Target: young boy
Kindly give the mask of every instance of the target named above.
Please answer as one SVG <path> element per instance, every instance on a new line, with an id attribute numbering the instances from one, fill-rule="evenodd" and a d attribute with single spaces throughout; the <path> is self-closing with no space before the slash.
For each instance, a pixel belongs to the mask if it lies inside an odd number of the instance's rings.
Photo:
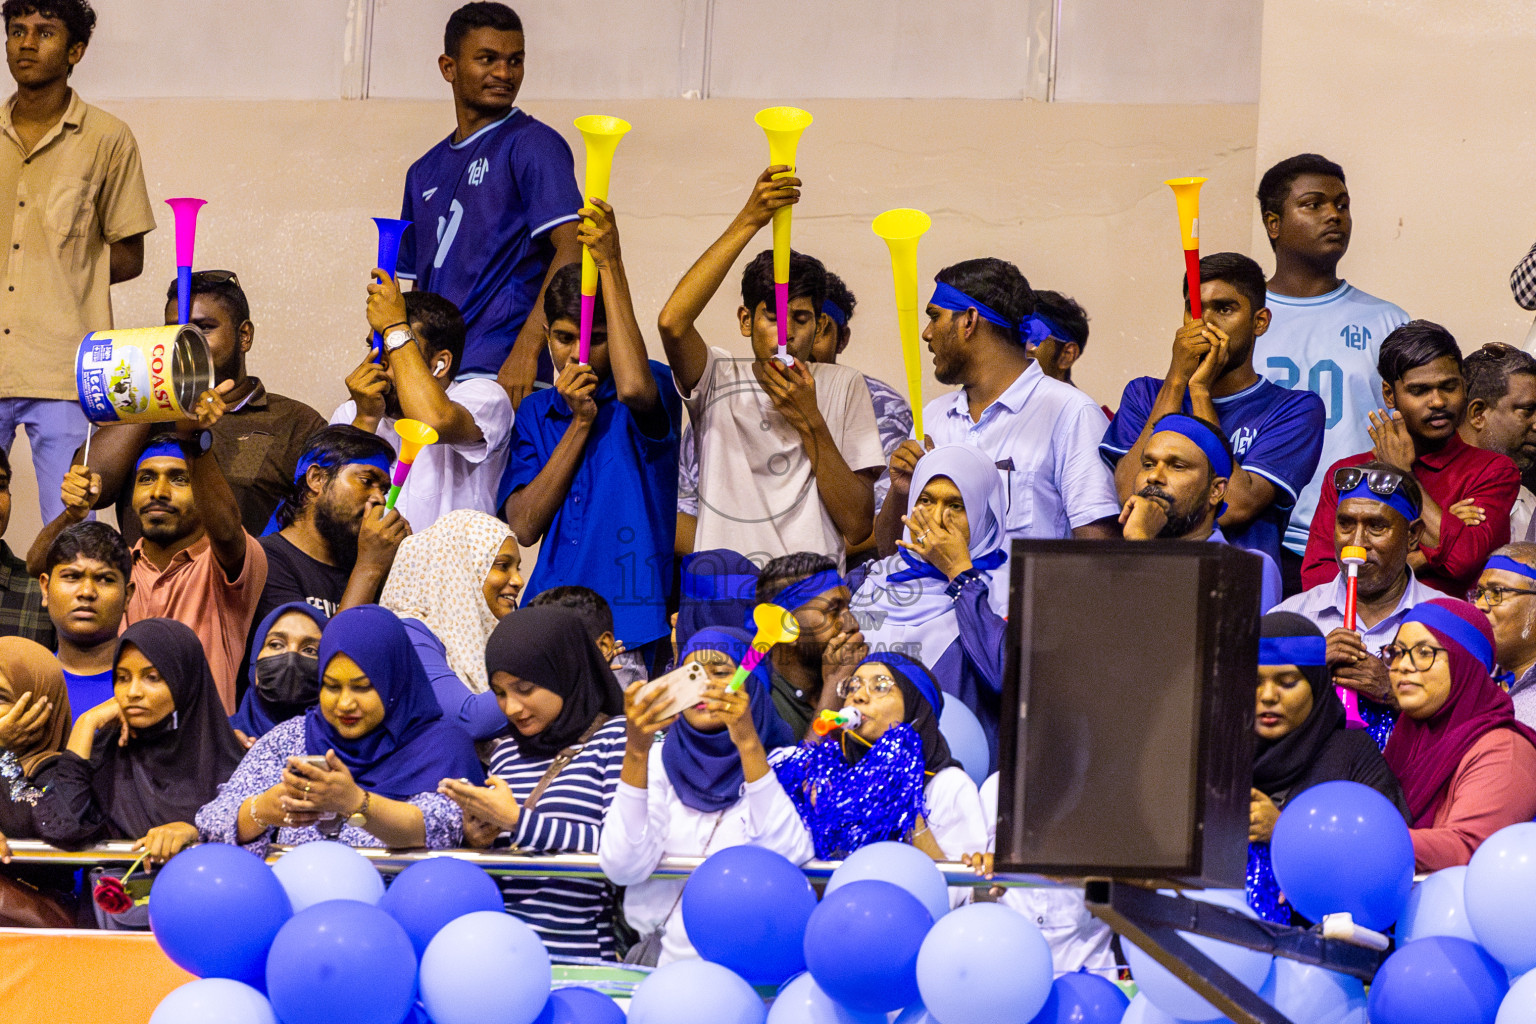
<path id="1" fill-rule="evenodd" d="M 437 431 L 438 441 L 420 450 L 395 506 L 413 530 L 424 530 L 449 510 L 468 508 L 495 514 L 496 485 L 505 467 L 513 417 L 512 406 L 504 390 L 490 378 L 460 376 L 466 326 L 456 307 L 439 295 L 416 291 L 402 295 L 397 284 L 380 270 L 375 270 L 367 307 L 370 324 L 383 339 L 382 351 L 373 347 L 345 381 L 352 398 L 331 414 L 331 424 L 347 423 L 382 437 L 398 451 L 400 443 L 393 424 L 400 418 L 416 419 Z"/>
<path id="2" fill-rule="evenodd" d="M 555 387 L 535 392 L 524 400 L 516 420 L 512 452 L 500 489 L 505 517 L 523 546 L 543 541 L 528 588 L 534 593 L 579 583 L 600 594 L 611 609 L 617 638 L 628 650 L 644 652 L 649 664 L 668 637 L 666 605 L 672 579 L 672 552 L 676 519 L 678 436 L 682 412 L 669 369 L 648 359 L 632 307 L 612 207 L 596 199 L 578 231 L 598 267 L 600 284 L 587 360 L 579 359 L 580 267 L 575 263 L 557 271 L 544 294 L 547 345 L 557 376 Z"/>
<path id="3" fill-rule="evenodd" d="M 659 328 L 679 393 L 687 404 L 699 444 L 699 511 L 694 548 L 729 548 L 762 560 L 804 550 L 823 554 L 844 566 L 846 548 L 864 543 L 874 526 L 874 483 L 885 466 L 869 390 L 862 375 L 847 366 L 809 362 L 826 296 L 826 273 L 819 260 L 792 253 L 789 274 L 788 364 L 777 358 L 777 327 L 771 252 L 763 252 L 744 268 L 739 319 L 741 336 L 751 339 L 753 360 L 734 359 L 725 349 L 707 345 L 694 324 L 742 252 L 778 209 L 798 202 L 800 181 L 792 176 L 774 180 L 789 168 L 778 165 L 761 173 L 744 208 L 679 283 L 660 315 Z"/>
<path id="4" fill-rule="evenodd" d="M 1370 412 L 1368 430 L 1374 449 L 1335 462 L 1323 476 L 1321 496 L 1302 565 L 1302 582 L 1308 589 L 1333 580 L 1339 572 L 1334 556 L 1334 522 L 1339 500 L 1333 476 L 1338 468 L 1361 465 L 1374 459 L 1414 478 L 1422 490 L 1422 531 L 1407 563 L 1425 585 L 1461 599 L 1478 578 L 1489 555 L 1509 540 L 1510 514 L 1520 486 L 1519 470 L 1508 456 L 1470 446 L 1457 434 L 1466 402 L 1461 353 L 1453 336 L 1441 325 L 1415 319 L 1394 330 L 1383 340 L 1378 367 L 1387 414 Z M 1451 507 L 1468 500 L 1481 513 L 1481 521 L 1464 522 Z"/>
<path id="5" fill-rule="evenodd" d="M 577 585 L 569 585 L 552 588 L 538 593 L 526 602 L 526 608 L 552 605 L 574 611 L 581 618 L 589 636 L 603 658 L 609 664 L 621 686 L 626 686 L 639 679 L 647 678 L 649 673 L 640 656 L 640 652 L 628 651 L 615 635 L 615 624 L 610 606 L 600 594 L 589 588 Z"/>
<path id="6" fill-rule="evenodd" d="M 113 697 L 113 658 L 127 605 L 133 593 L 131 552 L 121 535 L 106 524 L 87 520 L 64 529 L 48 548 L 39 580 L 44 596 L 43 602 L 57 635 L 58 656 L 65 678 L 74 718 Z"/>
<path id="7" fill-rule="evenodd" d="M 1129 382 L 1099 450 L 1113 470 L 1120 500 L 1129 500 L 1142 465 L 1141 456 L 1158 419 L 1181 412 L 1219 425 L 1230 442 L 1236 460 L 1218 525 L 1230 544 L 1264 553 L 1278 565 L 1287 520 L 1298 494 L 1315 473 L 1321 448 L 1325 415 L 1322 399 L 1307 391 L 1285 389 L 1261 377 L 1253 367 L 1253 346 L 1268 328 L 1270 314 L 1265 305 L 1265 276 L 1256 261 L 1237 253 L 1215 253 L 1200 260 L 1202 320 L 1189 320 L 1187 295 L 1184 325 L 1176 333 L 1170 367 L 1165 378 L 1141 377 Z"/>

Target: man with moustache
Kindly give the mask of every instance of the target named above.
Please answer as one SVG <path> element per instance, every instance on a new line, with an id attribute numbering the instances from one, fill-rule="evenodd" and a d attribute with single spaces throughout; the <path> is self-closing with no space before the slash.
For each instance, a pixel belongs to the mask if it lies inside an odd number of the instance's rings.
<path id="1" fill-rule="evenodd" d="M 1442 325 L 1416 319 L 1394 330 L 1382 343 L 1378 366 L 1387 413 L 1369 412 L 1369 431 L 1375 448 L 1334 463 L 1325 477 L 1302 568 L 1302 583 L 1309 588 L 1328 583 L 1339 573 L 1329 526 L 1340 499 L 1334 483 L 1339 469 L 1377 460 L 1414 479 L 1422 493 L 1422 529 L 1408 561 L 1425 585 L 1461 599 L 1475 582 L 1491 552 L 1509 540 L 1510 514 L 1520 486 L 1519 473 L 1509 456 L 1469 446 L 1458 433 L 1466 403 L 1461 353 L 1453 336 Z M 1466 500 L 1482 512 L 1483 520 L 1465 521 L 1450 510 Z"/>
<path id="2" fill-rule="evenodd" d="M 1475 447 L 1509 456 L 1524 476 L 1536 465 L 1536 358 L 1510 345 L 1494 342 L 1467 356 L 1463 368 L 1467 394 L 1466 414 L 1459 431 L 1462 440 Z M 1536 494 L 1522 485 L 1510 519 L 1511 538 L 1515 541 L 1534 541 L 1536 537 L 1533 515 L 1536 511 Z M 1462 519 L 1480 520 L 1484 513 L 1479 509 L 1469 516 L 1457 510 Z"/>
<path id="3" fill-rule="evenodd" d="M 1130 540 L 1168 539 L 1228 543 L 1217 522 L 1225 510 L 1231 479 L 1237 467 L 1225 436 L 1215 424 L 1201 418 L 1176 413 L 1161 417 L 1151 428 L 1144 443 L 1138 442 L 1138 470 L 1120 516 L 1124 539 Z M 1262 559 L 1261 612 L 1270 610 L 1281 599 L 1278 564 L 1267 553 L 1249 550 Z"/>
<path id="4" fill-rule="evenodd" d="M 1503 546 L 1491 556 L 1471 596 L 1477 606 L 1488 618 L 1495 637 L 1497 663 L 1500 671 L 1496 679 L 1507 688 L 1514 704 L 1515 715 L 1523 723 L 1536 727 L 1536 599 L 1536 543 L 1516 542 Z"/>
<path id="5" fill-rule="evenodd" d="M 254 621 L 261 622 L 272 609 L 291 602 L 305 602 L 331 616 L 342 610 L 377 600 L 401 541 L 410 534 L 410 526 L 397 509 L 384 511 L 394 451 L 383 439 L 347 424 L 326 427 L 313 437 L 298 463 L 291 495 L 278 507 L 275 518 L 279 531 L 261 538 L 270 568 Z"/>

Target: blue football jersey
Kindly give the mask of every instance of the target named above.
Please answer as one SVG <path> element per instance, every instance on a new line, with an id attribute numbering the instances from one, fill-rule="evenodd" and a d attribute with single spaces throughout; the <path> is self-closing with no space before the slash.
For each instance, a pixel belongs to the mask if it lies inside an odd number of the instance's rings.
<path id="1" fill-rule="evenodd" d="M 1287 521 L 1301 491 L 1315 474 L 1323 441 L 1324 404 L 1317 396 L 1305 391 L 1286 390 L 1262 378 L 1235 395 L 1213 399 L 1220 425 L 1228 437 L 1237 461 L 1247 471 L 1263 477 L 1275 485 L 1276 499 L 1262 514 L 1243 528 L 1224 531 L 1227 543 L 1266 554 L 1278 564 Z M 1111 467 L 1134 446 L 1145 425 L 1163 381 L 1149 376 L 1132 380 L 1126 387 L 1118 410 L 1100 446 L 1100 454 Z M 1191 413 L 1191 404 L 1186 394 L 1182 412 Z"/>
<path id="2" fill-rule="evenodd" d="M 458 305 L 468 327 L 462 369 L 464 373 L 495 374 L 505 360 L 538 295 L 554 252 L 548 233 L 558 225 L 576 220 L 583 200 L 575 182 L 572 149 L 554 129 L 516 108 L 503 119 L 483 128 L 459 143 L 446 138 L 413 164 L 407 173 L 401 217 L 412 222 L 402 239 L 396 275 L 416 282 L 417 289 L 441 295 Z"/>
<path id="3" fill-rule="evenodd" d="M 1254 369 L 1282 387 L 1308 390 L 1320 397 L 1326 410 L 1322 453 L 1318 464 L 1325 469 L 1338 461 L 1373 448 L 1368 431 L 1368 413 L 1383 406 L 1377 363 L 1382 340 L 1410 317 L 1396 305 L 1358 290 L 1346 282 L 1325 295 L 1305 299 L 1268 292 L 1267 305 L 1272 315 L 1271 326 L 1255 343 Z M 1311 523 L 1323 484 L 1321 472 L 1300 493 L 1286 531 L 1285 546 L 1299 555 L 1305 550 Z"/>

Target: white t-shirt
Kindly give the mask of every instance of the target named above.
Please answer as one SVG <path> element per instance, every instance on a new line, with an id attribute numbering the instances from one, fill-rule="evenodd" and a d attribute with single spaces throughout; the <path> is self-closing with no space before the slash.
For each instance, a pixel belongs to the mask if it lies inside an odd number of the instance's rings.
<path id="1" fill-rule="evenodd" d="M 686 403 L 699 445 L 699 501 L 695 550 L 726 548 L 756 560 L 807 551 L 826 555 L 844 566 L 845 543 L 819 495 L 810 460 L 795 428 L 776 409 L 754 375 L 751 358 L 736 358 L 722 348 L 709 346 L 705 368 L 691 394 L 678 391 Z M 835 445 L 852 471 L 879 469 L 885 465 L 870 394 L 862 373 L 838 364 L 807 363 L 816 385 L 816 402 Z"/>
<path id="2" fill-rule="evenodd" d="M 1322 399 L 1326 412 L 1324 440 L 1316 474 L 1300 494 L 1292 510 L 1283 545 L 1300 556 L 1304 551 L 1327 469 L 1342 458 L 1371 450 L 1368 413 L 1383 406 L 1377 365 L 1381 341 L 1410 317 L 1399 306 L 1365 293 L 1346 283 L 1322 296 L 1299 298 L 1268 292 L 1267 303 L 1273 319 L 1266 333 L 1255 340 L 1253 364 L 1257 371 L 1283 387 L 1310 389 Z"/>
<path id="3" fill-rule="evenodd" d="M 659 965 L 697 956 L 688 938 L 679 907 L 683 880 L 649 879 L 663 857 L 703 857 L 729 847 L 752 844 L 775 852 L 800 865 L 814 857 L 813 842 L 794 806 L 773 771 L 743 787 L 741 800 L 721 811 L 703 812 L 683 804 L 665 771 L 661 758 L 664 738 L 652 746 L 648 757 L 646 790 L 620 782 L 605 817 L 598 848 L 600 866 L 611 881 L 625 887 L 624 914 L 631 926 L 643 937 L 665 922 Z"/>
<path id="4" fill-rule="evenodd" d="M 453 445 L 438 443 L 426 447 L 417 455 L 395 506 L 416 533 L 426 529 L 442 515 L 458 509 L 473 509 L 496 515 L 496 490 L 508 462 L 513 410 L 507 393 L 493 378 L 460 378 L 444 389 L 448 398 L 468 411 L 481 432 L 481 439 L 473 443 Z M 356 416 L 355 401 L 347 400 L 330 417 L 330 424 L 351 424 Z M 391 418 L 381 419 L 377 433 L 399 451 L 400 443 Z"/>
<path id="5" fill-rule="evenodd" d="M 1113 935 L 1111 929 L 1088 912 L 1082 888 L 1041 888 L 1007 887 L 1000 902 L 1034 921 L 1041 930 L 1051 948 L 1054 968 L 1058 974 L 1072 972 L 1081 968 L 1106 969 L 1116 966 L 1111 945 Z M 987 852 L 995 852 L 998 809 L 999 775 L 995 772 L 980 786 L 980 801 L 986 818 L 988 839 Z"/>
<path id="6" fill-rule="evenodd" d="M 1009 538 L 1070 539 L 1073 529 L 1120 513 L 1112 474 L 1098 453 L 1109 424 L 1103 412 L 1087 395 L 1072 386 L 1045 376 L 1036 360 L 973 422 L 964 389 L 936 398 L 925 407 L 924 426 L 936 445 L 963 443 L 978 447 L 996 462 L 1005 486 L 1006 526 Z"/>

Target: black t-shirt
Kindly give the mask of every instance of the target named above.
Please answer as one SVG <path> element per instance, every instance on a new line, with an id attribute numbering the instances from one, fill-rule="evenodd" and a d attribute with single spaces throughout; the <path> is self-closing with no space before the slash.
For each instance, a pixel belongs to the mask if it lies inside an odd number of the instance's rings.
<path id="1" fill-rule="evenodd" d="M 349 570 L 325 564 L 304 553 L 279 533 L 261 538 L 260 543 L 267 554 L 268 570 L 265 587 L 259 600 L 253 623 L 255 629 L 275 607 L 291 602 L 305 602 L 331 616 L 335 615 L 346 590 L 350 574 Z"/>

